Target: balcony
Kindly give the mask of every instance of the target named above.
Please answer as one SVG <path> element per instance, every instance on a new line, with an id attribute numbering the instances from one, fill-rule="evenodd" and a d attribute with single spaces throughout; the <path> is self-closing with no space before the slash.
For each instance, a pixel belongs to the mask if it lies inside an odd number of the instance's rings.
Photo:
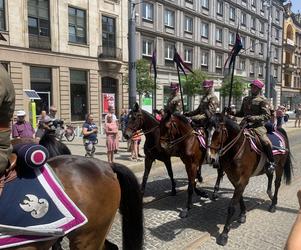
<path id="1" fill-rule="evenodd" d="M 51 50 L 51 42 L 50 37 L 46 36 L 41 36 L 30 34 L 29 35 L 29 46 L 30 48 L 34 48 L 46 50 Z"/>
<path id="2" fill-rule="evenodd" d="M 98 58 L 101 65 L 101 68 L 104 70 L 119 70 L 122 64 L 122 51 L 120 48 L 104 46 L 99 46 L 98 49 Z"/>
<path id="3" fill-rule="evenodd" d="M 295 50 L 296 46 L 294 41 L 288 38 L 286 39 L 284 39 L 283 44 L 285 47 L 287 49 L 291 51 Z"/>
<path id="4" fill-rule="evenodd" d="M 297 66 L 295 64 L 289 63 L 285 63 L 283 67 L 284 67 L 284 71 L 289 72 L 293 72 L 297 70 Z"/>

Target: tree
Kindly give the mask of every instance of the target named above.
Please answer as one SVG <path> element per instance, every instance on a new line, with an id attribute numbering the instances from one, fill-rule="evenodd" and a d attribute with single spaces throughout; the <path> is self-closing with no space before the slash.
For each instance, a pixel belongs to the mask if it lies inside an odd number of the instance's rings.
<path id="1" fill-rule="evenodd" d="M 242 98 L 247 87 L 247 83 L 246 82 L 243 78 L 238 76 L 234 76 L 233 80 L 232 91 L 232 95 L 235 102 L 235 103 Z M 222 97 L 229 97 L 230 93 L 231 81 L 231 76 L 229 76 L 225 78 L 221 88 L 220 89 L 220 93 Z"/>
<path id="2" fill-rule="evenodd" d="M 207 74 L 200 69 L 196 69 L 195 71 L 194 69 L 194 73 L 189 73 L 187 76 L 187 80 L 186 78 L 184 82 L 183 80 L 183 92 L 188 95 L 189 98 L 187 99 L 190 99 L 192 104 L 191 106 L 194 107 L 195 95 L 199 95 L 202 94 L 202 89 L 201 85 L 203 81 L 207 78 Z"/>

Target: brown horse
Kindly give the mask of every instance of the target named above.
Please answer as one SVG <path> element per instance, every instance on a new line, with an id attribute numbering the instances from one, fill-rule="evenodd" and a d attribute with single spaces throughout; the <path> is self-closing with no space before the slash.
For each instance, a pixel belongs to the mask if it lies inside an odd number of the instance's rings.
<path id="1" fill-rule="evenodd" d="M 105 240 L 114 219 L 118 207 L 122 216 L 123 249 L 142 249 L 143 237 L 143 226 L 142 199 L 136 178 L 130 170 L 124 166 L 119 164 L 115 164 L 111 166 L 107 163 L 97 159 L 88 158 L 80 156 L 63 155 L 51 158 L 48 162 L 63 185 L 65 191 L 68 195 L 88 219 L 88 223 L 73 231 L 66 235 L 70 243 L 70 249 L 109 249 L 114 245 Z M 32 243 L 11 249 L 28 249 L 48 250 L 57 240 Z M 59 152 L 52 152 L 53 148 L 61 152 L 66 152 L 60 150 L 67 147 L 53 138 L 49 137 L 43 143 L 49 151 L 51 156 Z M 19 143 L 23 141 L 18 140 L 13 143 Z"/>
<path id="2" fill-rule="evenodd" d="M 208 128 L 209 135 L 208 142 L 209 147 L 208 152 L 208 158 L 210 158 L 212 162 L 218 162 L 223 171 L 225 171 L 230 181 L 235 188 L 234 193 L 229 205 L 227 219 L 222 233 L 217 239 L 217 243 L 221 245 L 227 245 L 228 235 L 235 210 L 235 206 L 239 204 L 241 209 L 239 219 L 239 223 L 244 223 L 246 219 L 246 209 L 243 198 L 243 193 L 248 183 L 251 176 L 265 174 L 264 159 L 261 170 L 258 166 L 260 162 L 261 155 L 257 154 L 252 148 L 244 132 L 244 130 L 239 127 L 239 125 L 229 118 L 221 114 L 215 114 L 210 120 Z M 288 138 L 285 131 L 281 129 L 281 133 L 285 141 L 286 149 L 284 154 L 275 155 L 276 170 L 275 189 L 274 195 L 272 197 L 271 187 L 273 178 L 273 174 L 267 174 L 268 178 L 268 187 L 267 192 L 272 201 L 268 211 L 275 212 L 278 192 L 280 186 L 283 173 L 286 180 L 286 184 L 289 184 L 291 180 L 292 170 L 291 156 L 290 155 Z"/>
<path id="3" fill-rule="evenodd" d="M 194 130 L 191 126 L 187 118 L 179 114 L 167 114 L 160 123 L 160 143 L 162 148 L 169 152 L 169 154 L 178 156 L 182 161 L 185 165 L 186 170 L 188 177 L 188 198 L 186 208 L 180 214 L 181 217 L 185 217 L 188 215 L 188 211 L 192 206 L 192 196 L 194 190 L 198 196 L 199 195 L 208 198 L 208 195 L 205 191 L 197 189 L 195 180 L 197 175 L 198 170 L 201 166 L 204 160 L 206 153 L 206 149 L 200 146 L 200 144 Z"/>

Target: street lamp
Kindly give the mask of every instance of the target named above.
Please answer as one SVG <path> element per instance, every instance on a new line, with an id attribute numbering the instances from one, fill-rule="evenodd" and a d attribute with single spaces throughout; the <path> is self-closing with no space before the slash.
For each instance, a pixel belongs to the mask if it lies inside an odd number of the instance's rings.
<path id="1" fill-rule="evenodd" d="M 267 46 L 266 65 L 266 77 L 265 75 L 266 81 L 265 90 L 265 94 L 269 101 L 270 101 L 271 95 L 271 81 L 270 77 L 271 73 L 271 37 L 272 19 L 272 15 L 271 17 L 272 11 L 272 0 L 266 0 L 264 3 L 264 4 L 267 8 L 268 12 L 268 23 L 267 42 Z"/>

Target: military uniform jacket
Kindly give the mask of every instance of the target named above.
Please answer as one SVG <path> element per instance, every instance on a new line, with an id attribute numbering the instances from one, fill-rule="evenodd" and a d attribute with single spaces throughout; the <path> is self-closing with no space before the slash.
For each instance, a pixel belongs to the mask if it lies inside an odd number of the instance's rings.
<path id="1" fill-rule="evenodd" d="M 204 96 L 203 96 L 197 109 L 187 113 L 186 115 L 189 116 L 201 115 L 205 115 L 207 119 L 208 118 L 209 118 L 216 112 L 218 105 L 218 100 L 217 96 L 213 93 L 212 92 L 208 94 Z"/>
<path id="2" fill-rule="evenodd" d="M 243 99 L 243 102 L 240 111 L 235 114 L 235 116 L 240 117 L 252 116 L 247 121 L 251 122 L 254 127 L 263 126 L 270 118 L 270 112 L 268 100 L 263 96 L 262 95 L 258 95 L 256 96 L 248 96 Z"/>
<path id="3" fill-rule="evenodd" d="M 181 112 L 182 111 L 182 107 L 181 98 L 180 94 L 176 94 L 178 95 L 170 96 L 167 103 L 167 111 L 168 111 L 173 114 L 173 113 L 177 112 Z"/>

